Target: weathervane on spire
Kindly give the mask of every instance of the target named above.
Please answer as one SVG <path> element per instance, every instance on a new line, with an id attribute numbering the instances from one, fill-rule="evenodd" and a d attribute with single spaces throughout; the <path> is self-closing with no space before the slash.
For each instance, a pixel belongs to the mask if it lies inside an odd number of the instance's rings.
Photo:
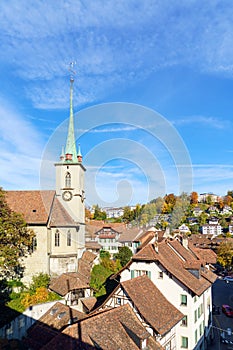
<path id="1" fill-rule="evenodd" d="M 74 71 L 74 66 L 76 65 L 76 61 L 72 61 L 74 62 L 70 62 L 69 66 L 70 76 L 70 81 L 73 82 L 74 80 L 74 76 L 76 73 L 75 69 Z"/>

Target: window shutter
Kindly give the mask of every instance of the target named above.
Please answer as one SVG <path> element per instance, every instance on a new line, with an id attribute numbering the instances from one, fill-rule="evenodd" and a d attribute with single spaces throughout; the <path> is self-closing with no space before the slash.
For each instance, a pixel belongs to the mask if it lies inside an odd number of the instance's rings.
<path id="1" fill-rule="evenodd" d="M 131 270 L 131 279 L 135 278 L 134 277 L 134 270 Z"/>

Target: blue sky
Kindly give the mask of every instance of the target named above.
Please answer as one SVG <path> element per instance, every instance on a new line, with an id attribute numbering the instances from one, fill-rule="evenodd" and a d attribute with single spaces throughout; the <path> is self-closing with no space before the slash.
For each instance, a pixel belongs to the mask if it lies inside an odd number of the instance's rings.
<path id="1" fill-rule="evenodd" d="M 104 206 L 144 203 L 160 195 L 173 192 L 178 195 L 181 191 L 213 192 L 221 196 L 233 189 L 233 144 L 232 140 L 233 122 L 232 114 L 233 106 L 233 2 L 228 0 L 130 1 L 47 1 L 14 0 L 0 2 L 0 69 L 1 73 L 0 96 L 0 106 L 1 186 L 5 189 L 26 189 L 53 188 L 55 173 L 53 163 L 57 161 L 66 137 L 67 119 L 69 115 L 69 62 L 77 61 L 74 91 L 74 106 L 77 143 L 80 143 L 86 168 L 86 196 L 88 205 L 98 203 Z"/>

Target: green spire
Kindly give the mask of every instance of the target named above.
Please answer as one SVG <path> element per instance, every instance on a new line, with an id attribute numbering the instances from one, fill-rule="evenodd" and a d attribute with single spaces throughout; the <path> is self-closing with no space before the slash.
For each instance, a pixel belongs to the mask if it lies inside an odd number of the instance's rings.
<path id="1" fill-rule="evenodd" d="M 75 137 L 74 132 L 74 127 L 73 108 L 73 86 L 74 80 L 71 76 L 70 83 L 70 111 L 69 124 L 68 133 L 65 151 L 66 161 L 75 162 L 77 162 L 77 154 Z"/>

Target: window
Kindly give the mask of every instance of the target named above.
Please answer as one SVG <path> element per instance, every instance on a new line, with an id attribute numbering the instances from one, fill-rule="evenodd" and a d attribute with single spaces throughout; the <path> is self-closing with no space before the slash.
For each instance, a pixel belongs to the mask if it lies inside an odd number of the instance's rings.
<path id="1" fill-rule="evenodd" d="M 199 334 L 201 338 L 202 335 L 202 324 L 200 324 L 199 329 Z"/>
<path id="2" fill-rule="evenodd" d="M 37 239 L 38 238 L 34 237 L 33 236 L 32 243 L 29 249 L 29 253 L 32 253 L 36 251 L 37 247 Z"/>
<path id="3" fill-rule="evenodd" d="M 198 306 L 198 317 L 200 317 L 203 313 L 203 304 L 200 304 L 199 308 Z"/>
<path id="4" fill-rule="evenodd" d="M 67 171 L 65 178 L 65 186 L 66 188 L 70 188 L 71 186 L 71 174 L 68 172 Z"/>
<path id="5" fill-rule="evenodd" d="M 163 279 L 163 272 L 161 270 L 159 273 L 159 278 L 162 279 Z"/>
<path id="6" fill-rule="evenodd" d="M 196 328 L 195 333 L 195 343 L 197 343 L 198 339 L 198 332 Z"/>
<path id="7" fill-rule="evenodd" d="M 197 310 L 195 310 L 194 315 L 194 322 L 197 322 Z"/>
<path id="8" fill-rule="evenodd" d="M 135 277 L 141 276 L 143 275 L 147 275 L 149 279 L 150 278 L 151 280 L 151 271 L 141 270 L 131 270 L 131 279 Z"/>
<path id="9" fill-rule="evenodd" d="M 187 320 L 187 316 L 184 316 L 181 322 L 182 327 L 183 326 L 186 326 L 186 328 L 188 324 Z"/>
<path id="10" fill-rule="evenodd" d="M 181 305 L 186 306 L 187 306 L 187 295 L 181 295 Z"/>
<path id="11" fill-rule="evenodd" d="M 121 305 L 121 298 L 117 298 L 117 304 L 120 305 Z"/>
<path id="12" fill-rule="evenodd" d="M 186 337 L 181 337 L 181 347 L 184 348 L 188 348 L 188 338 Z"/>
<path id="13" fill-rule="evenodd" d="M 55 235 L 55 245 L 57 248 L 60 244 L 60 234 L 58 230 L 56 230 Z"/>
<path id="14" fill-rule="evenodd" d="M 197 300 L 197 296 L 194 296 L 194 302 L 198 301 Z"/>
<path id="15" fill-rule="evenodd" d="M 67 235 L 67 246 L 71 246 L 71 234 L 70 230 L 68 230 Z"/>
<path id="16" fill-rule="evenodd" d="M 145 275 L 149 276 L 149 271 L 143 270 L 137 270 L 133 271 L 135 272 L 134 276 L 136 277 Z"/>

